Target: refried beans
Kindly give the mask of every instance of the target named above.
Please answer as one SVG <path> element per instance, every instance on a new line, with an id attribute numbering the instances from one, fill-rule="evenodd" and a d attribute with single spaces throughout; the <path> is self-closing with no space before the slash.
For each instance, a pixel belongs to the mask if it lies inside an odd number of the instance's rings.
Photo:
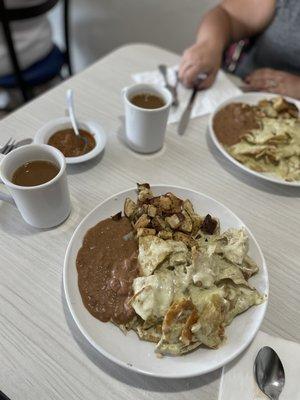
<path id="1" fill-rule="evenodd" d="M 139 274 L 137 257 L 138 253 L 138 246 L 137 241 L 127 237 L 132 230 L 130 222 L 125 216 L 120 219 L 115 221 L 111 218 L 101 221 L 87 232 L 84 238 L 82 246 L 78 253 L 76 263 L 78 274 L 78 283 L 83 302 L 88 311 L 95 317 L 103 322 L 113 321 L 118 324 L 124 324 L 130 321 L 136 315 L 134 309 L 127 303 L 133 294 L 132 287 L 132 282 Z M 126 241 L 123 237 L 127 234 Z"/>
<path id="2" fill-rule="evenodd" d="M 233 145 L 239 142 L 244 135 L 251 130 L 259 128 L 258 122 L 255 117 L 255 113 L 254 109 L 250 105 L 243 103 L 231 103 L 220 110 L 215 116 L 213 120 L 213 128 L 217 137 L 222 144 L 229 146 Z"/>

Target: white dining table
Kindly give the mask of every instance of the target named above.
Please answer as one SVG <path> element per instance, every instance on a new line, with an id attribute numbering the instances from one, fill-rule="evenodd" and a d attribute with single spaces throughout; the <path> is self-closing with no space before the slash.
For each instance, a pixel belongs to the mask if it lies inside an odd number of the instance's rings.
<path id="1" fill-rule="evenodd" d="M 270 280 L 270 292 L 268 309 L 261 329 L 268 333 L 300 342 L 300 188 L 286 187 L 262 181 L 239 170 L 217 152 L 207 134 L 208 116 L 192 119 L 183 137 L 177 135 L 176 124 L 168 125 L 164 149 L 153 155 L 140 155 L 127 148 L 123 141 L 124 133 L 123 105 L 120 94 L 122 88 L 132 82 L 132 73 L 155 69 L 160 62 L 171 66 L 179 62 L 179 56 L 163 49 L 144 44 L 134 44 L 119 48 L 80 73 L 26 105 L 0 122 L 0 142 L 4 142 L 10 137 L 17 139 L 32 137 L 46 121 L 65 115 L 65 93 L 67 88 L 74 88 L 76 107 L 79 119 L 100 121 L 109 139 L 104 154 L 91 162 L 67 167 L 72 206 L 71 216 L 62 225 L 50 230 L 34 229 L 23 221 L 17 209 L 11 204 L 0 202 L 0 389 L 13 400 L 79 399 L 83 400 L 102 399 L 119 400 L 144 399 L 217 400 L 221 370 L 191 379 L 167 380 L 143 376 L 117 366 L 95 351 L 80 333 L 72 319 L 65 302 L 62 284 L 63 261 L 67 245 L 76 227 L 88 212 L 111 195 L 134 186 L 136 182 L 143 182 L 179 185 L 202 192 L 220 201 L 238 215 L 251 230 L 259 243 L 267 261 Z"/>

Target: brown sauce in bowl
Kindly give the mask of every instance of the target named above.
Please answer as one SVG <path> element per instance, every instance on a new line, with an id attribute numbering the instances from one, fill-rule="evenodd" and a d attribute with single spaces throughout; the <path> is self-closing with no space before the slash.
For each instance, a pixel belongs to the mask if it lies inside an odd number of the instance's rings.
<path id="1" fill-rule="evenodd" d="M 83 302 L 88 311 L 95 317 L 103 322 L 112 321 L 118 324 L 124 324 L 128 322 L 136 315 L 134 309 L 127 303 L 133 294 L 132 285 L 133 280 L 139 275 L 139 271 L 137 258 L 138 252 L 138 245 L 135 239 L 124 238 L 132 229 L 130 221 L 124 217 L 118 220 L 114 220 L 111 218 L 101 221 L 87 232 L 84 238 L 82 246 L 78 253 L 76 263 L 78 274 L 78 282 L 79 288 Z"/>
<path id="2" fill-rule="evenodd" d="M 244 135 L 251 130 L 259 128 L 258 122 L 255 117 L 255 113 L 253 107 L 247 104 L 243 103 L 231 103 L 226 106 L 217 112 L 213 120 L 213 128 L 216 135 L 219 141 L 223 144 L 229 146 L 233 145 L 239 142 Z"/>
<path id="3" fill-rule="evenodd" d="M 79 130 L 80 135 L 87 139 L 87 142 L 86 142 L 76 135 L 73 129 L 69 128 L 57 132 L 52 135 L 48 141 L 48 144 L 58 149 L 63 153 L 65 157 L 75 157 L 80 156 L 89 152 L 95 147 L 96 143 L 93 135 L 87 131 L 80 129 Z"/>

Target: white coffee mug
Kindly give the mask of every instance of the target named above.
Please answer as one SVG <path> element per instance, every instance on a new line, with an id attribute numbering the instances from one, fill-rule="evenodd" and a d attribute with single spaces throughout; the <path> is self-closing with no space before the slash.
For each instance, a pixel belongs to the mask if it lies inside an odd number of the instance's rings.
<path id="1" fill-rule="evenodd" d="M 0 166 L 0 178 L 10 192 L 11 196 L 0 191 L 0 200 L 8 201 L 16 205 L 25 221 L 32 226 L 39 228 L 50 228 L 58 225 L 68 217 L 71 209 L 69 192 L 67 182 L 65 158 L 61 152 L 55 148 L 51 146 L 43 144 L 31 144 L 16 149 L 12 151 L 2 159 Z M 59 168 L 59 172 L 54 178 L 47 182 L 36 186 L 20 186 L 12 183 L 12 177 L 17 168 L 29 161 L 34 161 L 36 160 L 43 160 L 52 162 Z"/>
<path id="2" fill-rule="evenodd" d="M 166 127 L 170 108 L 172 101 L 171 93 L 166 89 L 157 85 L 143 84 L 136 84 L 130 87 L 126 88 L 122 90 L 125 109 L 126 138 L 129 146 L 134 150 L 143 153 L 152 153 L 161 149 L 164 143 Z M 131 100 L 134 95 L 148 93 L 161 97 L 165 101 L 165 106 L 155 109 L 147 109 L 139 107 L 131 103 Z"/>

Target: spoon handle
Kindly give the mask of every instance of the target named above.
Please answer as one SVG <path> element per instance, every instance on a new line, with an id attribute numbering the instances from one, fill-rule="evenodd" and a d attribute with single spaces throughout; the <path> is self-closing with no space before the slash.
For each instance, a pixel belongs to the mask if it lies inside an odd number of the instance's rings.
<path id="1" fill-rule="evenodd" d="M 169 85 L 167 74 L 167 69 L 166 65 L 162 64 L 161 63 L 158 67 L 158 68 L 162 75 L 164 79 L 166 87 L 170 86 Z"/>
<path id="2" fill-rule="evenodd" d="M 74 110 L 73 94 L 73 90 L 72 89 L 68 89 L 67 92 L 67 103 L 68 111 L 71 122 L 73 129 L 74 130 L 76 135 L 80 136 L 80 134 L 77 125 L 78 127 L 76 120 Z"/>

